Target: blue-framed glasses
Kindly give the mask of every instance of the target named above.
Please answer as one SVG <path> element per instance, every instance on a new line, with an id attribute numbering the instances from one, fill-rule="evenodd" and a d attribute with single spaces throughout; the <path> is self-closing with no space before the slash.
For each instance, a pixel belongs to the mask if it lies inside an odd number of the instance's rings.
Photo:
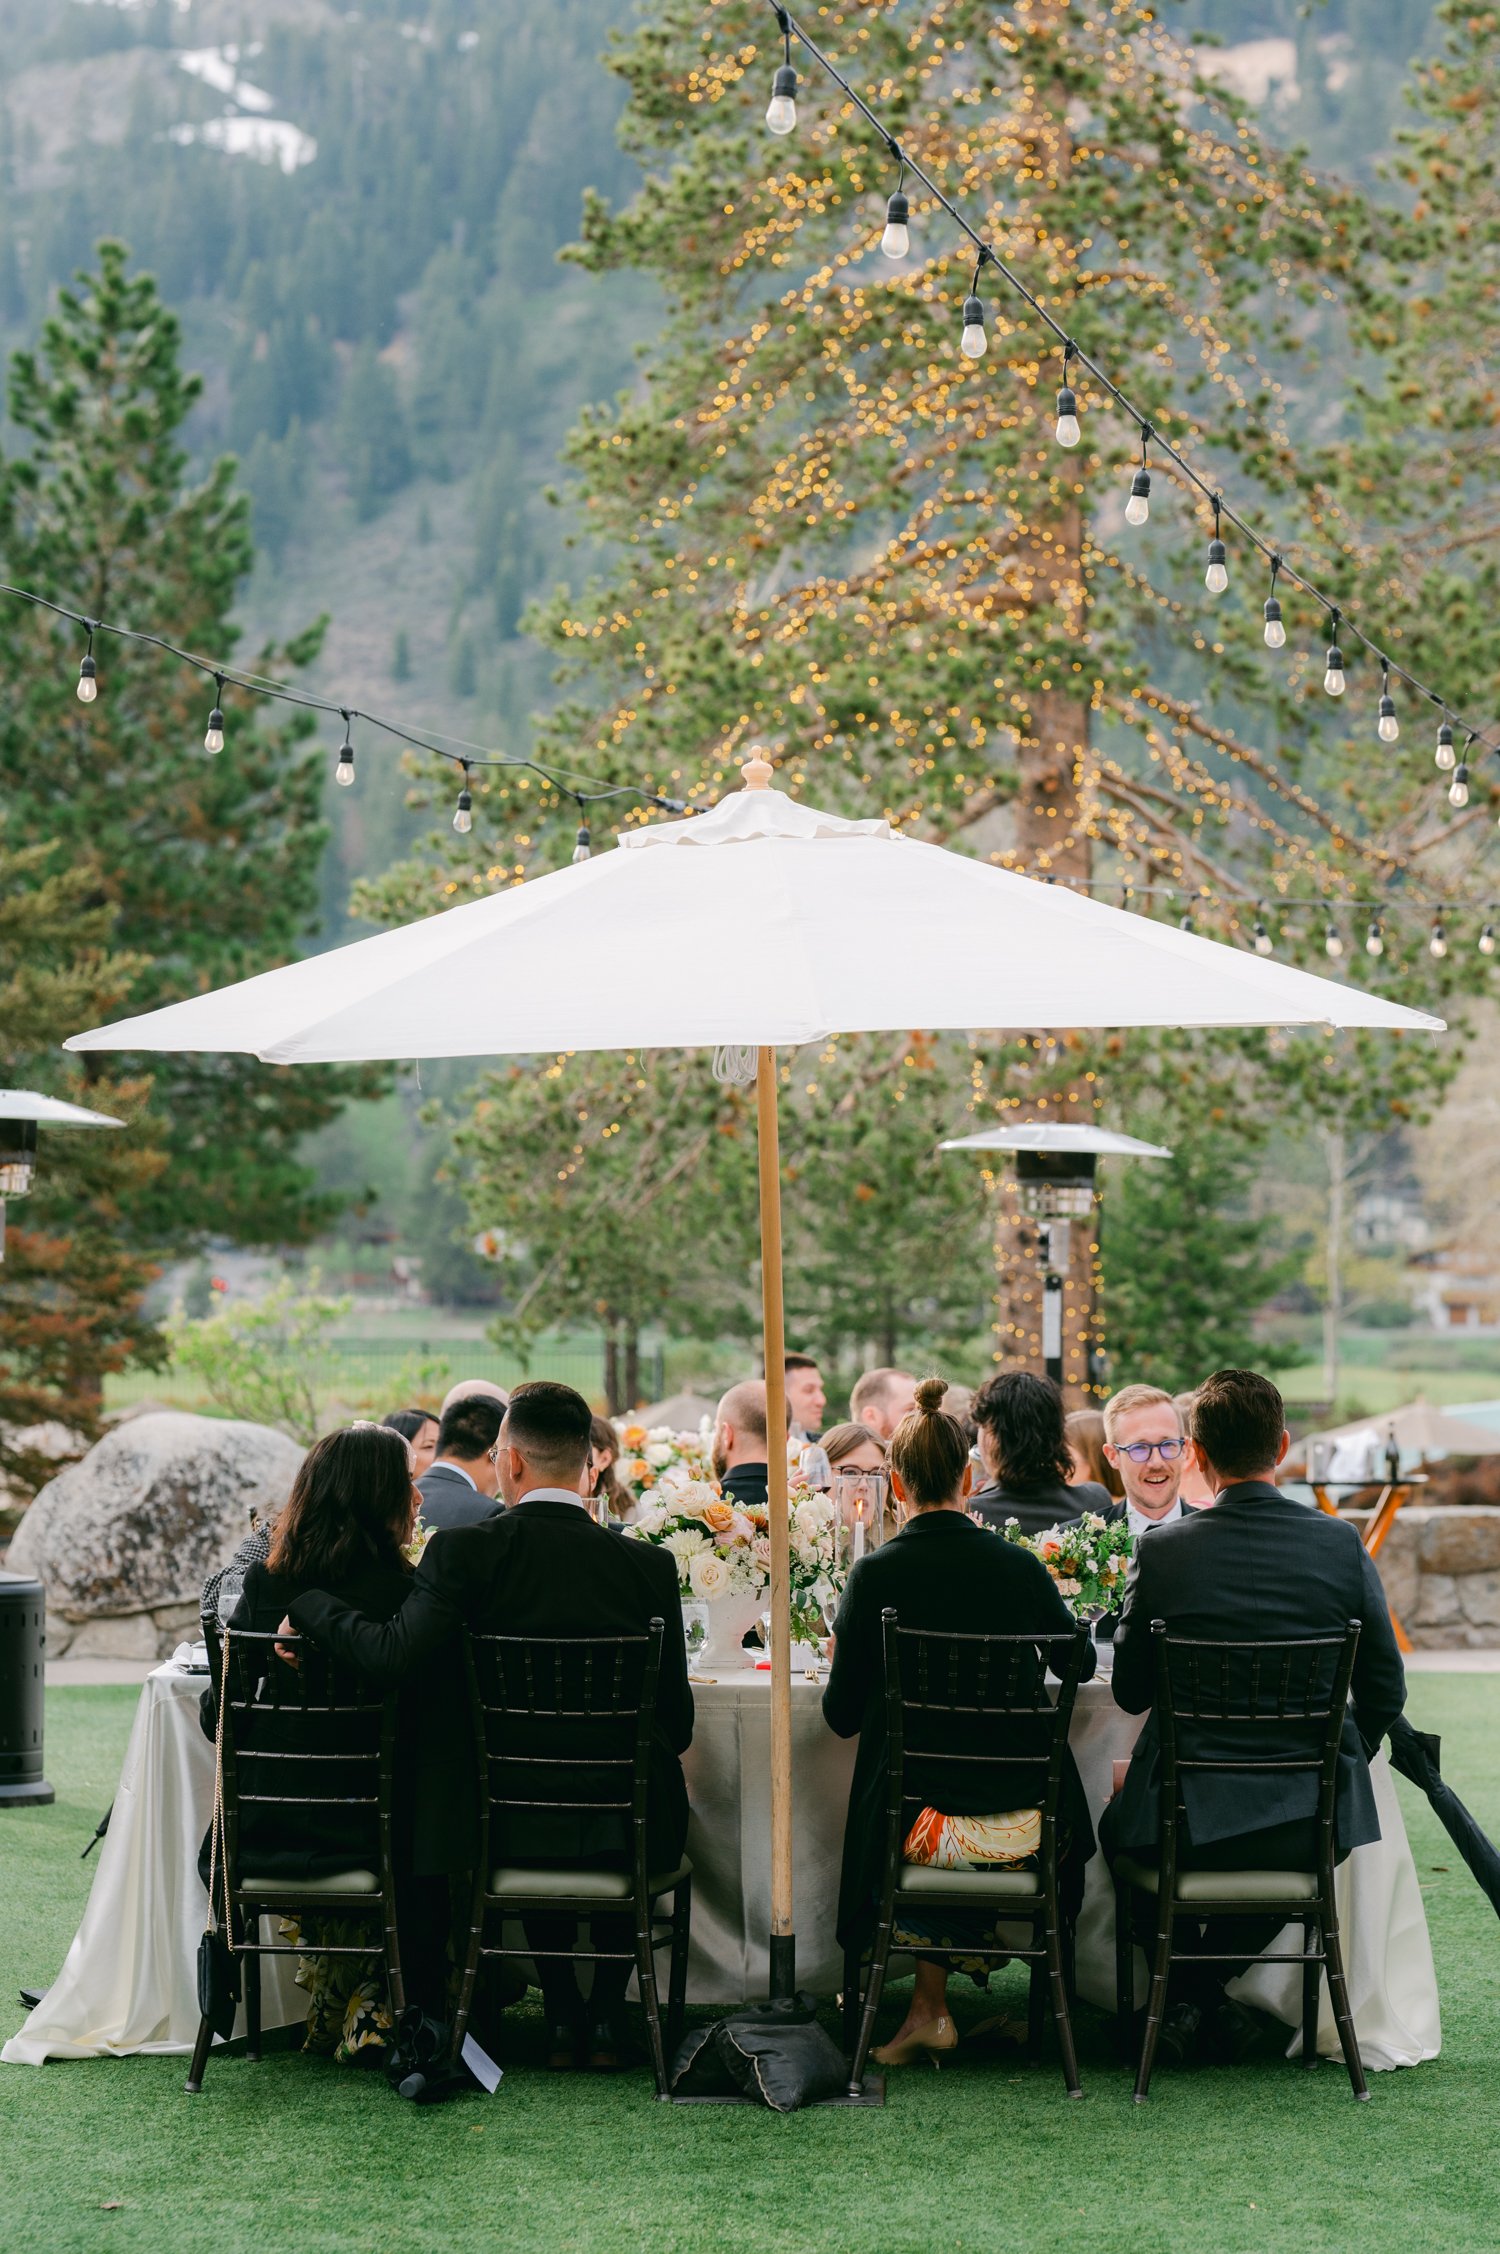
<path id="1" fill-rule="evenodd" d="M 1138 1465 L 1145 1465 L 1154 1453 L 1159 1454 L 1164 1464 L 1172 1462 L 1183 1454 L 1188 1444 L 1184 1437 L 1178 1436 L 1154 1442 L 1141 1441 L 1117 1445 L 1119 1453 L 1129 1457 L 1132 1462 Z"/>

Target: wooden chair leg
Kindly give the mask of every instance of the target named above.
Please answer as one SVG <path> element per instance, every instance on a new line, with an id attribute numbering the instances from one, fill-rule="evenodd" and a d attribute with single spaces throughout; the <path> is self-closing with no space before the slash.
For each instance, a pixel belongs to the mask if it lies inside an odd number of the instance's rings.
<path id="1" fill-rule="evenodd" d="M 1136 2104 L 1144 2103 L 1147 2098 L 1161 2024 L 1164 2016 L 1172 1953 L 1173 1922 L 1166 1890 L 1161 1887 L 1158 1894 L 1158 1921 L 1141 2054 L 1133 2097 Z"/>
<path id="2" fill-rule="evenodd" d="M 872 1947 L 868 1979 L 851 2066 L 848 2095 L 856 2098 L 861 2095 L 865 2067 L 871 2045 L 876 2017 L 883 1990 L 891 1943 L 891 1927 L 887 1922 L 878 1926 Z"/>
<path id="3" fill-rule="evenodd" d="M 1346 2066 L 1356 2100 L 1367 2103 L 1370 2095 L 1366 2081 L 1349 2001 L 1337 1921 L 1331 1900 L 1324 1905 L 1322 1936 L 1331 2001 Z"/>
<path id="4" fill-rule="evenodd" d="M 256 1946 L 260 1938 L 260 1917 L 252 1912 L 247 1919 L 247 1952 L 243 1960 L 243 1987 L 246 2023 L 246 2057 L 252 2061 L 259 2061 L 261 2054 L 261 1959 Z"/>
<path id="5" fill-rule="evenodd" d="M 847 1950 L 844 1957 L 842 2012 L 843 2049 L 852 2057 L 857 2038 L 860 2014 L 861 1994 L 860 1978 L 862 1966 L 860 1951 Z"/>
<path id="6" fill-rule="evenodd" d="M 200 2022 L 192 2055 L 187 2079 L 184 2086 L 186 2094 L 197 2094 L 201 2092 L 204 2071 L 212 2040 L 212 2029 L 206 2016 Z"/>
<path id="7" fill-rule="evenodd" d="M 1302 2063 L 1306 2068 L 1315 2069 L 1319 2063 L 1318 2048 L 1318 2029 L 1322 1966 L 1314 1954 L 1320 1939 L 1319 1929 L 1315 1921 L 1309 1920 L 1303 1924 L 1303 1944 L 1305 1955 L 1303 1970 Z"/>
<path id="8" fill-rule="evenodd" d="M 685 2015 L 686 1986 L 690 1940 L 692 1898 L 692 1879 L 690 1875 L 679 1886 L 674 1896 L 667 2024 L 667 2050 L 674 2057 L 682 2038 Z"/>
<path id="9" fill-rule="evenodd" d="M 464 1958 L 460 1975 L 452 2038 L 452 2047 L 455 2060 L 459 2055 L 468 2029 L 484 1934 L 483 1873 L 478 1873 L 472 1897 Z"/>
<path id="10" fill-rule="evenodd" d="M 1134 2049 L 1135 1984 L 1132 1900 L 1129 1888 L 1117 1877 L 1114 1886 L 1116 1994 L 1116 2037 L 1120 2058 L 1128 2061 Z"/>
<path id="11" fill-rule="evenodd" d="M 1047 1972 L 1050 1982 L 1052 2014 L 1058 2037 L 1068 2098 L 1081 2099 L 1083 2094 L 1079 2077 L 1072 2027 L 1065 1963 L 1066 1946 L 1064 1932 L 1048 1920 L 1045 1928 L 1044 1943 L 1047 1954 Z"/>
<path id="12" fill-rule="evenodd" d="M 670 2097 L 659 1995 L 648 1905 L 640 1902 L 637 1906 L 636 1951 L 638 1983 L 646 2020 L 649 2052 L 659 2100 L 666 2100 Z"/>

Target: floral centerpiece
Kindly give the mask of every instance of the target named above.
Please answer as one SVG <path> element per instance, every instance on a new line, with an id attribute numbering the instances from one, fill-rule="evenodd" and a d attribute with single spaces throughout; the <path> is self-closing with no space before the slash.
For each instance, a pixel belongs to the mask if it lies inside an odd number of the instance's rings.
<path id="1" fill-rule="evenodd" d="M 759 1617 L 770 1582 L 771 1549 L 768 1512 L 764 1506 L 742 1506 L 728 1499 L 708 1480 L 688 1479 L 662 1483 L 646 1492 L 637 1520 L 624 1529 L 625 1536 L 667 1549 L 675 1557 L 682 1601 L 724 1606 L 736 1616 L 715 1625 L 716 1642 L 721 1624 L 725 1642 L 735 1646 Z M 842 1588 L 846 1575 L 838 1560 L 835 1511 L 829 1500 L 800 1482 L 789 1492 L 792 1622 L 793 1640 L 819 1640 L 825 1632 L 822 1605 Z"/>
<path id="2" fill-rule="evenodd" d="M 1056 1527 L 1038 1535 L 1022 1535 L 1017 1520 L 1006 1521 L 1004 1538 L 1032 1552 L 1044 1565 L 1077 1618 L 1088 1621 L 1119 1608 L 1134 1544 L 1126 1521 L 1109 1523 L 1096 1513 L 1085 1513 L 1074 1525 Z"/>
<path id="3" fill-rule="evenodd" d="M 639 1503 L 652 1489 L 682 1487 L 692 1483 L 706 1483 L 709 1478 L 709 1434 L 690 1434 L 665 1426 L 647 1428 L 637 1420 L 621 1418 L 614 1420 L 620 1451 L 614 1468 L 616 1476 Z"/>

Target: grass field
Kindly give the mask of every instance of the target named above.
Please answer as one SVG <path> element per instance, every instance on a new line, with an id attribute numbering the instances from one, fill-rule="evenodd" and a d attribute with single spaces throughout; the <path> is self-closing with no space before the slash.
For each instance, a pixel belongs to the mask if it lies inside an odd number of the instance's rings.
<path id="1" fill-rule="evenodd" d="M 287 2054 L 214 2061 L 200 2099 L 182 2095 L 183 2061 L 174 2057 L 0 2068 L 0 2245 L 50 2254 L 105 2248 L 220 2254 L 287 2252 L 650 2249 L 652 2254 L 819 2254 L 1109 2250 L 1109 2254 L 1346 2254 L 1457 2254 L 1500 2247 L 1500 2173 L 1493 2126 L 1500 2111 L 1500 1941 L 1495 1918 L 1426 1808 L 1402 1788 L 1428 1906 L 1444 2003 L 1444 2056 L 1413 2072 L 1375 2077 L 1373 2103 L 1356 2107 L 1341 2069 L 1275 2065 L 1160 2075 L 1150 2105 L 1135 2109 L 1097 2014 L 1080 2014 L 1086 2103 L 1068 2104 L 1051 2056 L 1038 2068 L 961 2054 L 950 2068 L 892 2074 L 887 2108 L 794 2115 L 658 2106 L 644 2071 L 618 2080 L 549 2077 L 534 2063 L 540 2023 L 524 2010 L 508 2021 L 502 2091 L 419 2114 L 372 2081 Z M 48 1764 L 58 1804 L 0 1816 L 0 2031 L 19 2025 L 16 1983 L 45 1979 L 62 1959 L 94 1868 L 77 1855 L 111 1793 L 137 1693 L 69 1688 L 50 1694 Z M 1412 1715 L 1444 1736 L 1444 1769 L 1491 1831 L 1500 1831 L 1500 1773 L 1493 1719 L 1500 1677 L 1420 1676 L 1413 1680 Z M 958 2006 L 970 2020 L 995 2007 L 975 1998 Z"/>

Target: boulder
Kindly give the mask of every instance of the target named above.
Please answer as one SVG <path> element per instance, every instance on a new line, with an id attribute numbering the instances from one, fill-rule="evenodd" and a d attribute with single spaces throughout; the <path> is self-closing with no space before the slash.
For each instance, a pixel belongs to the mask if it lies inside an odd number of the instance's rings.
<path id="1" fill-rule="evenodd" d="M 103 1641 L 136 1657 L 170 1650 L 183 1632 L 178 1623 L 195 1619 L 198 1595 L 208 1574 L 227 1562 L 249 1528 L 251 1512 L 271 1518 L 284 1503 L 305 1450 L 282 1432 L 249 1423 L 162 1410 L 117 1427 L 40 1491 L 21 1522 L 6 1560 L 11 1570 L 35 1574 L 46 1586 L 50 1653 L 58 1657 L 64 1641 L 82 1650 L 82 1623 L 116 1622 Z"/>

